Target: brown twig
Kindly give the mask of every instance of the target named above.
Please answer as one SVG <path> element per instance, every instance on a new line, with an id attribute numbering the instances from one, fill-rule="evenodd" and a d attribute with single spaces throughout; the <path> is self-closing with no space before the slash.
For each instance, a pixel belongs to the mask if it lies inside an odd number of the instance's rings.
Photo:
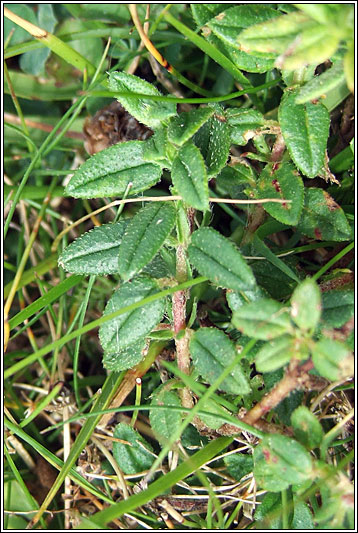
<path id="1" fill-rule="evenodd" d="M 301 365 L 299 360 L 293 360 L 289 366 L 284 376 L 250 411 L 239 418 L 244 422 L 250 425 L 267 432 L 273 433 L 278 432 L 276 428 L 261 418 L 274 408 L 293 391 L 301 388 L 312 389 L 317 389 L 321 390 L 327 382 L 319 377 L 317 381 L 317 376 L 313 376 L 308 373 L 314 366 L 311 359 Z M 229 424 L 223 424 L 216 432 L 221 435 L 230 436 L 240 432 L 237 426 Z M 279 430 L 280 433 L 290 434 L 290 431 L 284 428 Z"/>

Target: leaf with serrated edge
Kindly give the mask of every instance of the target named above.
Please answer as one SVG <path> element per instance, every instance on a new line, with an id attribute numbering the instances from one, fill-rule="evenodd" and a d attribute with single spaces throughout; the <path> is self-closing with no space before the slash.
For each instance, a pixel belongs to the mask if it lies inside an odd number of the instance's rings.
<path id="1" fill-rule="evenodd" d="M 237 355 L 234 344 L 231 341 L 222 331 L 214 328 L 202 328 L 195 332 L 190 342 L 190 350 L 195 368 L 209 384 L 212 384 L 221 374 L 226 367 L 231 364 Z M 220 384 L 219 388 L 231 394 L 239 394 L 244 395 L 250 393 L 250 386 L 244 374 L 238 364 L 228 377 Z"/>
<path id="2" fill-rule="evenodd" d="M 237 39 L 238 36 L 244 29 L 271 19 L 277 17 L 277 11 L 267 6 L 260 4 L 245 4 L 243 5 L 235 6 L 218 15 L 207 22 L 207 25 L 217 36 L 230 45 L 238 48 L 239 46 Z"/>
<path id="3" fill-rule="evenodd" d="M 129 183 L 133 183 L 130 191 L 130 195 L 143 191 L 154 185 L 160 180 L 162 169 L 159 165 L 144 160 L 143 153 L 145 142 L 141 141 L 130 141 L 119 143 L 97 153 L 91 157 L 76 170 L 65 190 L 65 195 L 72 196 L 76 198 L 90 198 L 119 196 L 123 196 L 127 188 Z"/>
<path id="4" fill-rule="evenodd" d="M 256 282 L 252 271 L 239 251 L 233 243 L 218 232 L 211 228 L 206 227 L 196 230 L 191 237 L 191 243 L 188 249 L 189 259 L 193 266 L 203 275 L 207 277 L 216 285 L 237 290 L 249 290 L 254 288 Z"/>
<path id="5" fill-rule="evenodd" d="M 131 220 L 124 232 L 119 250 L 119 272 L 123 280 L 131 279 L 134 275 L 141 271 L 154 257 L 164 243 L 171 232 L 174 226 L 176 215 L 175 207 L 169 203 L 153 202 L 140 210 Z"/>
<path id="6" fill-rule="evenodd" d="M 207 173 L 209 178 L 215 177 L 226 164 L 229 154 L 231 144 L 230 131 L 223 109 L 217 104 L 212 106 L 216 113 L 197 131 L 193 138 L 193 141 L 200 150 L 204 158 L 207 169 Z"/>
<path id="7" fill-rule="evenodd" d="M 319 174 L 324 164 L 325 153 L 329 131 L 330 120 L 329 113 L 326 107 L 319 102 L 314 103 L 308 102 L 304 104 L 297 104 L 296 101 L 298 90 L 288 91 L 283 97 L 279 106 L 278 117 L 283 137 L 290 154 L 295 164 L 302 173 L 308 177 L 313 178 Z"/>
<path id="8" fill-rule="evenodd" d="M 175 187 L 178 192 L 182 197 L 185 203 L 196 209 L 204 211 L 209 208 L 208 180 L 205 165 L 200 150 L 194 144 L 188 143 L 181 147 L 172 163 L 172 180 Z"/>
<path id="9" fill-rule="evenodd" d="M 107 224 L 97 227 L 85 233 L 65 248 L 57 263 L 68 272 L 88 275 L 92 274 L 105 275 L 113 274 L 118 272 L 118 252 L 124 232 L 129 220 L 122 220 L 116 223 Z"/>
<path id="10" fill-rule="evenodd" d="M 165 310 L 165 299 L 160 299 L 129 312 L 123 314 L 101 325 L 99 332 L 100 342 L 105 352 L 110 353 L 117 353 L 127 348 L 135 342 L 142 338 L 154 328 L 161 320 Z M 137 302 L 159 291 L 155 281 L 148 277 L 142 276 L 122 284 L 114 293 L 107 304 L 103 314 L 104 316 Z"/>

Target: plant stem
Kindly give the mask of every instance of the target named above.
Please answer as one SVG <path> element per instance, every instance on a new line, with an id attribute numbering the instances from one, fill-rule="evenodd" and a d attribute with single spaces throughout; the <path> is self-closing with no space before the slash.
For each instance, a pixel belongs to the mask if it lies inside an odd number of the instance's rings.
<path id="1" fill-rule="evenodd" d="M 285 375 L 271 391 L 263 397 L 261 401 L 252 408 L 242 419 L 248 424 L 253 425 L 264 415 L 275 407 L 295 389 L 303 387 L 305 383 L 310 377 L 307 372 L 313 368 L 313 364 L 312 360 L 309 360 L 300 366 L 298 361 L 294 361 L 288 369 Z"/>

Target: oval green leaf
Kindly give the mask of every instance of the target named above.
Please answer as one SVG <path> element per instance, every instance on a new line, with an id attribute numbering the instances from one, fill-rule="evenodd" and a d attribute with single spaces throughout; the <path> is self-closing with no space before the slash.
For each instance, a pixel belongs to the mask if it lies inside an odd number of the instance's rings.
<path id="1" fill-rule="evenodd" d="M 206 211 L 209 207 L 208 179 L 203 158 L 199 149 L 193 143 L 189 143 L 181 147 L 173 161 L 171 174 L 173 183 L 176 189 L 183 199 L 185 203 L 194 208 L 199 210 Z"/>
<path id="2" fill-rule="evenodd" d="M 293 225 L 297 225 L 303 209 L 304 187 L 302 179 L 292 163 L 285 162 L 283 163 L 269 163 L 264 169 L 261 174 L 257 184 L 257 191 L 255 196 L 258 198 L 277 198 L 291 201 L 286 203 L 267 203 L 263 204 L 264 209 L 272 216 L 284 224 Z"/>
<path id="3" fill-rule="evenodd" d="M 293 484 L 299 484 L 311 478 L 313 472 L 312 461 L 309 452 L 298 442 L 284 435 L 272 434 L 264 437 L 261 443 L 254 449 L 254 476 L 259 487 L 265 490 L 276 492 L 283 490 Z"/>
<path id="4" fill-rule="evenodd" d="M 244 29 L 256 24 L 275 18 L 278 14 L 276 10 L 261 4 L 243 4 L 226 10 L 216 16 L 207 22 L 207 26 L 219 37 L 225 42 L 235 47 L 239 48 L 238 40 L 238 36 Z"/>
<path id="5" fill-rule="evenodd" d="M 226 367 L 231 364 L 237 355 L 235 347 L 229 338 L 220 330 L 213 328 L 203 328 L 195 332 L 190 342 L 190 350 L 195 367 L 205 380 L 210 384 L 214 383 Z M 246 377 L 238 364 L 231 373 L 221 384 L 219 388 L 231 394 L 237 394 L 244 395 L 249 393 L 251 389 Z"/>
<path id="6" fill-rule="evenodd" d="M 95 228 L 85 233 L 65 248 L 64 252 L 59 257 L 58 264 L 68 272 L 80 274 L 89 274 L 106 275 L 113 274 L 118 272 L 118 255 L 119 249 L 124 232 L 128 224 L 128 220 L 122 220 L 116 223 L 103 225 Z"/>
<path id="7" fill-rule="evenodd" d="M 176 145 L 181 146 L 192 137 L 195 133 L 214 113 L 214 109 L 210 107 L 206 107 L 202 108 L 194 109 L 189 112 L 183 112 L 171 119 L 168 129 L 168 139 Z"/>
<path id="8" fill-rule="evenodd" d="M 293 427 L 295 436 L 299 442 L 309 449 L 313 449 L 320 446 L 323 436 L 323 430 L 321 424 L 312 412 L 307 407 L 302 405 L 293 411 L 291 418 L 291 423 Z"/>
<path id="9" fill-rule="evenodd" d="M 164 101 L 156 101 L 139 97 L 135 98 L 123 96 L 118 96 L 117 99 L 129 113 L 135 117 L 140 122 L 152 128 L 158 128 L 162 122 L 172 116 L 176 115 L 176 103 Z M 138 77 L 124 72 L 112 72 L 109 76 L 109 90 L 117 92 L 124 92 L 137 93 L 147 95 L 161 96 L 161 94 L 153 85 Z"/>
<path id="10" fill-rule="evenodd" d="M 175 207 L 169 203 L 153 202 L 140 210 L 131 220 L 124 232 L 119 250 L 119 272 L 123 280 L 127 280 L 131 278 L 149 264 L 164 243 L 171 232 L 174 226 L 176 215 Z"/>
<path id="11" fill-rule="evenodd" d="M 181 402 L 177 394 L 172 390 L 170 388 L 172 384 L 171 382 L 167 382 L 156 390 L 153 395 L 151 405 L 156 406 L 169 406 L 170 409 L 154 409 L 150 410 L 149 418 L 151 426 L 159 441 L 163 444 L 168 441 L 171 437 L 178 429 L 181 423 L 182 417 L 181 412 L 171 410 L 170 406 L 181 407 Z"/>
<path id="12" fill-rule="evenodd" d="M 301 284 L 296 287 L 291 298 L 291 315 L 292 319 L 300 329 L 305 330 L 315 329 L 318 324 L 321 314 L 321 295 L 319 287 L 312 278 L 306 278 Z"/>
<path id="13" fill-rule="evenodd" d="M 288 335 L 283 335 L 265 344 L 258 352 L 255 358 L 256 369 L 260 372 L 265 373 L 275 371 L 288 363 L 292 357 L 297 356 L 294 339 Z"/>
<path id="14" fill-rule="evenodd" d="M 116 438 L 128 442 L 128 444 L 116 441 L 113 442 L 113 455 L 120 469 L 126 474 L 135 474 L 149 469 L 154 461 L 154 457 L 152 453 L 153 450 L 150 444 L 136 431 L 128 425 L 120 422 L 115 428 L 113 435 Z"/>
<path id="15" fill-rule="evenodd" d="M 305 196 L 304 205 L 301 218 L 297 226 L 298 230 L 307 236 L 320 240 L 344 241 L 352 238 L 352 231 L 343 210 L 327 192 L 319 188 L 310 187 L 305 189 Z"/>
<path id="16" fill-rule="evenodd" d="M 249 337 L 265 340 L 269 340 L 292 331 L 292 327 L 289 314 L 285 307 L 274 300 L 264 298 L 264 299 L 248 303 L 235 311 L 232 318 L 232 322 L 236 328 Z"/>
<path id="17" fill-rule="evenodd" d="M 189 259 L 193 266 L 198 270 L 200 274 L 205 276 L 216 285 L 237 290 L 251 290 L 255 287 L 256 282 L 252 271 L 239 251 L 233 243 L 215 230 L 211 228 L 205 227 L 197 230 L 192 234 L 191 243 L 188 248 Z"/>
<path id="18" fill-rule="evenodd" d="M 325 153 L 329 131 L 330 120 L 329 113 L 326 107 L 319 102 L 314 103 L 308 102 L 304 104 L 297 104 L 296 101 L 298 90 L 287 92 L 282 99 L 279 107 L 278 116 L 282 134 L 290 154 L 297 167 L 306 176 L 313 178 L 319 174 L 324 164 Z"/>
<path id="19" fill-rule="evenodd" d="M 264 126 L 264 117 L 260 112 L 254 109 L 242 109 L 230 108 L 224 112 L 230 128 L 231 142 L 240 145 L 246 145 L 251 138 L 256 135 L 260 127 Z"/>
<path id="20" fill-rule="evenodd" d="M 117 372 L 133 368 L 136 365 L 144 358 L 147 348 L 147 343 L 142 337 L 139 341 L 135 342 L 123 350 L 116 352 L 105 352 L 103 356 L 103 365 L 107 370 Z"/>
<path id="21" fill-rule="evenodd" d="M 336 381 L 351 377 L 354 372 L 354 359 L 352 354 L 348 347 L 342 343 L 328 338 L 324 338 L 317 342 L 312 350 L 312 358 L 315 368 L 321 376 L 331 381 Z"/>
<path id="22" fill-rule="evenodd" d="M 222 108 L 217 104 L 212 106 L 216 113 L 197 131 L 193 138 L 195 144 L 200 150 L 204 158 L 207 169 L 207 173 L 209 178 L 215 177 L 226 164 L 229 154 L 231 144 L 230 129 Z"/>
<path id="23" fill-rule="evenodd" d="M 124 350 L 148 334 L 161 320 L 165 310 L 165 299 L 160 299 L 136 309 L 123 314 L 101 325 L 99 332 L 99 336 L 101 344 L 105 352 L 111 354 L 115 354 Z M 103 314 L 104 316 L 130 305 L 158 292 L 158 287 L 155 281 L 147 277 L 142 276 L 132 280 L 131 282 L 123 283 L 114 293 L 107 304 Z"/>
<path id="24" fill-rule="evenodd" d="M 145 143 L 142 141 L 129 141 L 114 145 L 92 156 L 82 165 L 75 172 L 65 190 L 65 195 L 72 196 L 78 198 L 94 198 L 101 197 L 122 196 L 125 192 L 129 183 L 133 183 L 129 193 L 132 195 L 147 189 L 157 183 L 160 179 L 162 170 L 159 165 L 145 161 L 143 154 Z"/>

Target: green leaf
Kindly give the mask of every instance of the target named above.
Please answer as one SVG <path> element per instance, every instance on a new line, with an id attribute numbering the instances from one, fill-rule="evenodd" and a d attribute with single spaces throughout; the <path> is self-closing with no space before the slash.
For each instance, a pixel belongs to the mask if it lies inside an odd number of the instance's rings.
<path id="1" fill-rule="evenodd" d="M 315 521 L 309 506 L 304 502 L 299 500 L 294 502 L 294 513 L 291 525 L 292 529 L 299 530 L 308 530 L 315 529 Z"/>
<path id="2" fill-rule="evenodd" d="M 172 166 L 172 179 L 174 186 L 183 199 L 186 204 L 196 209 L 204 211 L 208 210 L 209 206 L 208 180 L 205 165 L 200 151 L 193 143 L 188 143 L 181 147 L 173 161 Z"/>
<path id="3" fill-rule="evenodd" d="M 200 414 L 200 419 L 210 428 L 215 430 L 223 425 L 223 421 L 220 415 L 224 415 L 228 416 L 230 414 L 228 410 L 211 399 L 210 399 L 205 402 L 201 410 L 208 412 L 213 414 L 211 415 L 206 415 Z"/>
<path id="4" fill-rule="evenodd" d="M 275 371 L 285 365 L 294 357 L 298 357 L 294 338 L 288 335 L 283 335 L 267 343 L 260 349 L 255 358 L 255 364 L 258 371 L 263 373 Z"/>
<path id="5" fill-rule="evenodd" d="M 354 360 L 351 352 L 345 344 L 328 338 L 324 338 L 317 342 L 312 350 L 312 358 L 315 368 L 321 376 L 331 381 L 336 381 L 351 377 L 354 372 Z"/>
<path id="6" fill-rule="evenodd" d="M 128 220 L 122 220 L 116 223 L 99 226 L 85 233 L 69 245 L 59 257 L 58 264 L 68 272 L 79 274 L 88 274 L 106 275 L 118 273 L 118 256 L 119 248 L 125 230 L 128 224 Z"/>
<path id="7" fill-rule="evenodd" d="M 158 128 L 150 138 L 145 141 L 144 149 L 143 154 L 143 158 L 145 161 L 152 162 L 159 165 L 163 168 L 170 168 L 171 165 L 167 157 L 167 153 L 166 148 L 168 147 L 167 132 L 166 128 Z"/>
<path id="8" fill-rule="evenodd" d="M 119 250 L 119 273 L 124 281 L 130 279 L 152 260 L 163 244 L 165 240 L 171 232 L 174 226 L 176 214 L 175 207 L 167 203 L 157 202 L 153 202 L 140 210 L 131 220 L 125 230 Z"/>
<path id="9" fill-rule="evenodd" d="M 329 113 L 326 107 L 319 102 L 314 103 L 308 102 L 304 104 L 296 104 L 296 98 L 299 91 L 295 90 L 286 92 L 281 101 L 278 112 L 279 121 L 284 139 L 290 154 L 295 164 L 302 173 L 308 177 L 313 178 L 320 173 L 324 164 L 324 160 L 329 130 L 330 120 Z"/>
<path id="10" fill-rule="evenodd" d="M 254 171 L 248 163 L 243 160 L 232 165 L 224 167 L 216 178 L 216 190 L 220 192 L 224 197 L 229 196 L 232 198 L 247 199 L 247 192 L 250 191 L 256 187 L 256 176 Z"/>
<path id="11" fill-rule="evenodd" d="M 207 23 L 207 27 L 224 43 L 228 55 L 237 67 L 250 72 L 264 72 L 273 68 L 273 60 L 267 54 L 263 55 L 259 54 L 251 54 L 241 49 L 238 40 L 238 35 L 246 28 L 255 24 L 277 17 L 277 11 L 270 7 L 258 4 L 246 4 L 237 6 L 231 8 L 213 18 Z"/>
<path id="12" fill-rule="evenodd" d="M 190 342 L 190 350 L 195 368 L 210 385 L 220 376 L 222 372 L 235 358 L 237 354 L 234 345 L 228 337 L 220 330 L 213 328 L 202 328 L 195 332 Z M 241 368 L 238 365 L 233 371 L 220 385 L 220 389 L 232 394 L 237 394 L 244 395 L 250 393 L 250 386 Z"/>
<path id="13" fill-rule="evenodd" d="M 195 21 L 200 28 L 213 17 L 217 15 L 226 9 L 230 7 L 230 5 L 220 4 L 206 4 L 194 3 L 190 4 L 191 10 Z"/>
<path id="14" fill-rule="evenodd" d="M 351 229 L 344 212 L 331 196 L 325 191 L 319 188 L 310 187 L 305 189 L 305 198 L 303 210 L 301 218 L 297 226 L 298 230 L 307 236 L 320 240 L 344 241 L 351 239 L 352 235 Z"/>
<path id="15" fill-rule="evenodd" d="M 253 459 L 252 455 L 248 454 L 240 453 L 237 453 L 224 457 L 224 462 L 227 468 L 230 475 L 235 479 L 239 481 L 253 470 Z"/>
<path id="16" fill-rule="evenodd" d="M 45 73 L 44 69 L 45 63 L 51 52 L 49 48 L 45 47 L 38 50 L 33 50 L 29 52 L 25 53 L 20 56 L 20 67 L 24 72 L 38 76 L 39 74 L 44 75 Z M 39 3 L 37 16 L 38 20 L 36 23 L 42 28 L 52 33 L 55 27 L 57 20 L 53 12 L 53 8 L 52 4 L 45 4 Z M 25 13 L 20 13 L 23 18 Z"/>
<path id="17" fill-rule="evenodd" d="M 282 69 L 289 70 L 294 70 L 299 69 L 307 65 L 318 65 L 329 59 L 335 52 L 338 47 L 340 40 L 338 35 L 332 34 L 332 27 L 327 27 L 317 23 L 316 26 L 308 28 L 302 31 L 299 36 L 300 38 L 289 47 L 289 53 L 284 54 L 276 60 L 275 66 Z"/>
<path id="18" fill-rule="evenodd" d="M 282 528 L 282 502 L 281 495 L 273 492 L 269 492 L 264 495 L 260 505 L 257 508 L 254 515 L 255 521 L 255 527 L 259 530 L 270 530 L 268 529 L 281 530 Z"/>
<path id="19" fill-rule="evenodd" d="M 144 160 L 143 153 L 145 143 L 141 141 L 129 141 L 114 145 L 90 157 L 80 168 L 76 170 L 65 190 L 65 195 L 72 196 L 79 198 L 90 198 L 118 196 L 123 196 L 127 188 L 129 182 L 133 184 L 129 194 L 133 195 L 145 190 L 157 183 L 160 179 L 162 171 L 161 167 L 156 164 L 150 163 Z"/>
<path id="20" fill-rule="evenodd" d="M 265 298 L 268 294 L 262 288 L 257 285 L 252 290 L 240 291 L 226 290 L 226 296 L 228 304 L 232 312 L 236 311 L 238 309 L 247 303 Z"/>
<path id="21" fill-rule="evenodd" d="M 323 430 L 320 423 L 312 412 L 307 407 L 302 405 L 295 409 L 291 416 L 291 421 L 296 439 L 307 448 L 312 450 L 320 446 L 323 436 Z"/>
<path id="22" fill-rule="evenodd" d="M 114 441 L 113 444 L 113 455 L 120 469 L 126 474 L 135 474 L 149 469 L 154 461 L 154 457 L 152 453 L 153 450 L 150 444 L 136 431 L 128 425 L 120 422 L 115 428 L 113 435 L 115 438 L 124 440 L 131 444 L 126 444 Z"/>
<path id="23" fill-rule="evenodd" d="M 339 86 L 345 79 L 342 61 L 338 61 L 321 75 L 315 77 L 298 90 L 297 95 L 295 100 L 296 104 L 303 104 L 311 100 L 318 98 Z"/>
<path id="24" fill-rule="evenodd" d="M 354 41 L 352 38 L 348 43 L 348 49 L 345 55 L 343 60 L 344 66 L 344 72 L 347 84 L 350 91 L 354 93 L 354 88 L 355 58 Z"/>
<path id="25" fill-rule="evenodd" d="M 219 37 L 232 46 L 239 47 L 238 42 L 238 36 L 242 30 L 254 25 L 277 17 L 277 11 L 267 6 L 260 4 L 245 4 L 230 8 L 211 19 L 206 25 Z"/>
<path id="26" fill-rule="evenodd" d="M 215 113 L 196 133 L 193 138 L 196 145 L 200 150 L 204 158 L 207 168 L 208 177 L 211 178 L 217 175 L 226 164 L 229 155 L 229 151 L 231 144 L 230 133 L 230 129 L 221 106 L 214 104 Z"/>
<path id="27" fill-rule="evenodd" d="M 192 234 L 191 243 L 188 248 L 189 259 L 193 266 L 198 270 L 200 274 L 205 276 L 216 285 L 229 288 L 236 290 L 250 290 L 254 288 L 256 283 L 250 267 L 247 264 L 239 251 L 232 242 L 212 228 L 205 227 L 197 230 Z"/>
<path id="28" fill-rule="evenodd" d="M 266 203 L 262 206 L 270 215 L 284 224 L 293 225 L 297 224 L 302 213 L 304 194 L 304 187 L 302 179 L 293 165 L 287 161 L 283 163 L 269 163 L 263 170 L 257 183 L 257 192 L 255 196 L 260 199 L 267 198 L 277 198 L 290 200 L 291 203 Z"/>
<path id="29" fill-rule="evenodd" d="M 211 107 L 205 107 L 203 108 L 194 109 L 188 112 L 183 112 L 171 119 L 168 129 L 168 140 L 179 146 L 181 146 L 193 136 L 198 130 L 214 113 L 214 109 Z"/>
<path id="30" fill-rule="evenodd" d="M 291 315 L 292 319 L 300 329 L 305 330 L 315 329 L 319 322 L 321 314 L 321 295 L 319 287 L 312 278 L 306 278 L 301 284 L 296 287 L 291 298 Z"/>
<path id="31" fill-rule="evenodd" d="M 8 37 L 12 31 L 12 34 L 8 45 L 14 46 L 15 45 L 29 40 L 29 33 L 24 29 L 19 26 L 6 17 L 3 17 L 3 38 L 5 42 Z M 27 4 L 22 4 L 6 3 L 5 6 L 11 11 L 17 15 L 25 19 L 32 24 L 37 25 L 36 17 L 33 9 L 31 9 Z"/>
<path id="32" fill-rule="evenodd" d="M 169 409 L 152 409 L 150 411 L 149 418 L 151 426 L 159 441 L 164 445 L 171 437 L 181 424 L 182 416 L 180 412 Z M 167 382 L 156 390 L 153 395 L 151 405 L 170 406 L 181 407 L 181 402 L 177 394 L 169 388 L 175 383 Z"/>
<path id="33" fill-rule="evenodd" d="M 243 50 L 250 52 L 259 52 L 273 54 L 283 54 L 292 42 L 304 29 L 317 26 L 317 23 L 313 21 L 305 14 L 296 11 L 259 24 L 256 24 L 245 29 L 237 36 L 237 40 Z"/>
<path id="34" fill-rule="evenodd" d="M 283 490 L 293 484 L 299 484 L 311 478 L 313 473 L 312 461 L 309 453 L 303 446 L 293 439 L 283 435 L 273 434 L 264 437 L 259 445 L 254 450 L 254 477 L 259 487 L 265 490 L 276 492 Z"/>
<path id="35" fill-rule="evenodd" d="M 246 145 L 250 139 L 257 135 L 258 131 L 264 124 L 264 117 L 260 112 L 254 109 L 244 109 L 229 108 L 225 112 L 228 124 L 230 128 L 231 142 L 240 145 Z"/>
<path id="36" fill-rule="evenodd" d="M 161 320 L 165 310 L 165 303 L 164 299 L 160 299 L 132 311 L 123 314 L 112 320 L 108 321 L 101 325 L 99 332 L 100 342 L 105 352 L 112 354 L 120 352 L 147 335 Z M 134 279 L 130 282 L 123 283 L 114 293 L 108 302 L 104 311 L 103 315 L 106 315 L 139 301 L 159 291 L 155 281 L 147 277 L 142 276 Z"/>
<path id="37" fill-rule="evenodd" d="M 144 357 L 146 353 L 147 349 L 147 344 L 144 338 L 139 340 L 140 341 L 135 342 L 129 346 L 122 350 L 113 352 L 109 351 L 104 353 L 103 358 L 103 365 L 107 370 L 111 371 L 118 372 L 132 368 L 140 362 Z"/>
<path id="38" fill-rule="evenodd" d="M 322 320 L 325 326 L 325 327 L 340 328 L 354 316 L 354 292 L 351 288 L 350 290 L 332 290 L 322 293 L 322 305 L 323 309 L 322 314 Z"/>
<path id="39" fill-rule="evenodd" d="M 214 34 L 210 34 L 207 38 L 207 40 L 225 55 L 239 69 L 241 69 L 247 72 L 262 73 L 274 69 L 274 59 L 271 54 L 262 54 L 258 52 L 253 54 L 234 47 L 228 44 L 223 40 Z"/>
<path id="40" fill-rule="evenodd" d="M 264 298 L 247 304 L 235 311 L 232 318 L 232 322 L 236 328 L 249 337 L 265 340 L 269 340 L 292 331 L 291 323 L 287 308 L 274 300 Z"/>
<path id="41" fill-rule="evenodd" d="M 124 108 L 140 122 L 154 129 L 160 127 L 162 122 L 172 116 L 176 115 L 176 104 L 169 102 L 146 100 L 143 98 L 134 98 L 121 96 L 117 98 Z M 161 96 L 161 94 L 153 85 L 134 75 L 123 72 L 111 72 L 109 75 L 109 90 L 119 92 L 127 92 Z"/>

